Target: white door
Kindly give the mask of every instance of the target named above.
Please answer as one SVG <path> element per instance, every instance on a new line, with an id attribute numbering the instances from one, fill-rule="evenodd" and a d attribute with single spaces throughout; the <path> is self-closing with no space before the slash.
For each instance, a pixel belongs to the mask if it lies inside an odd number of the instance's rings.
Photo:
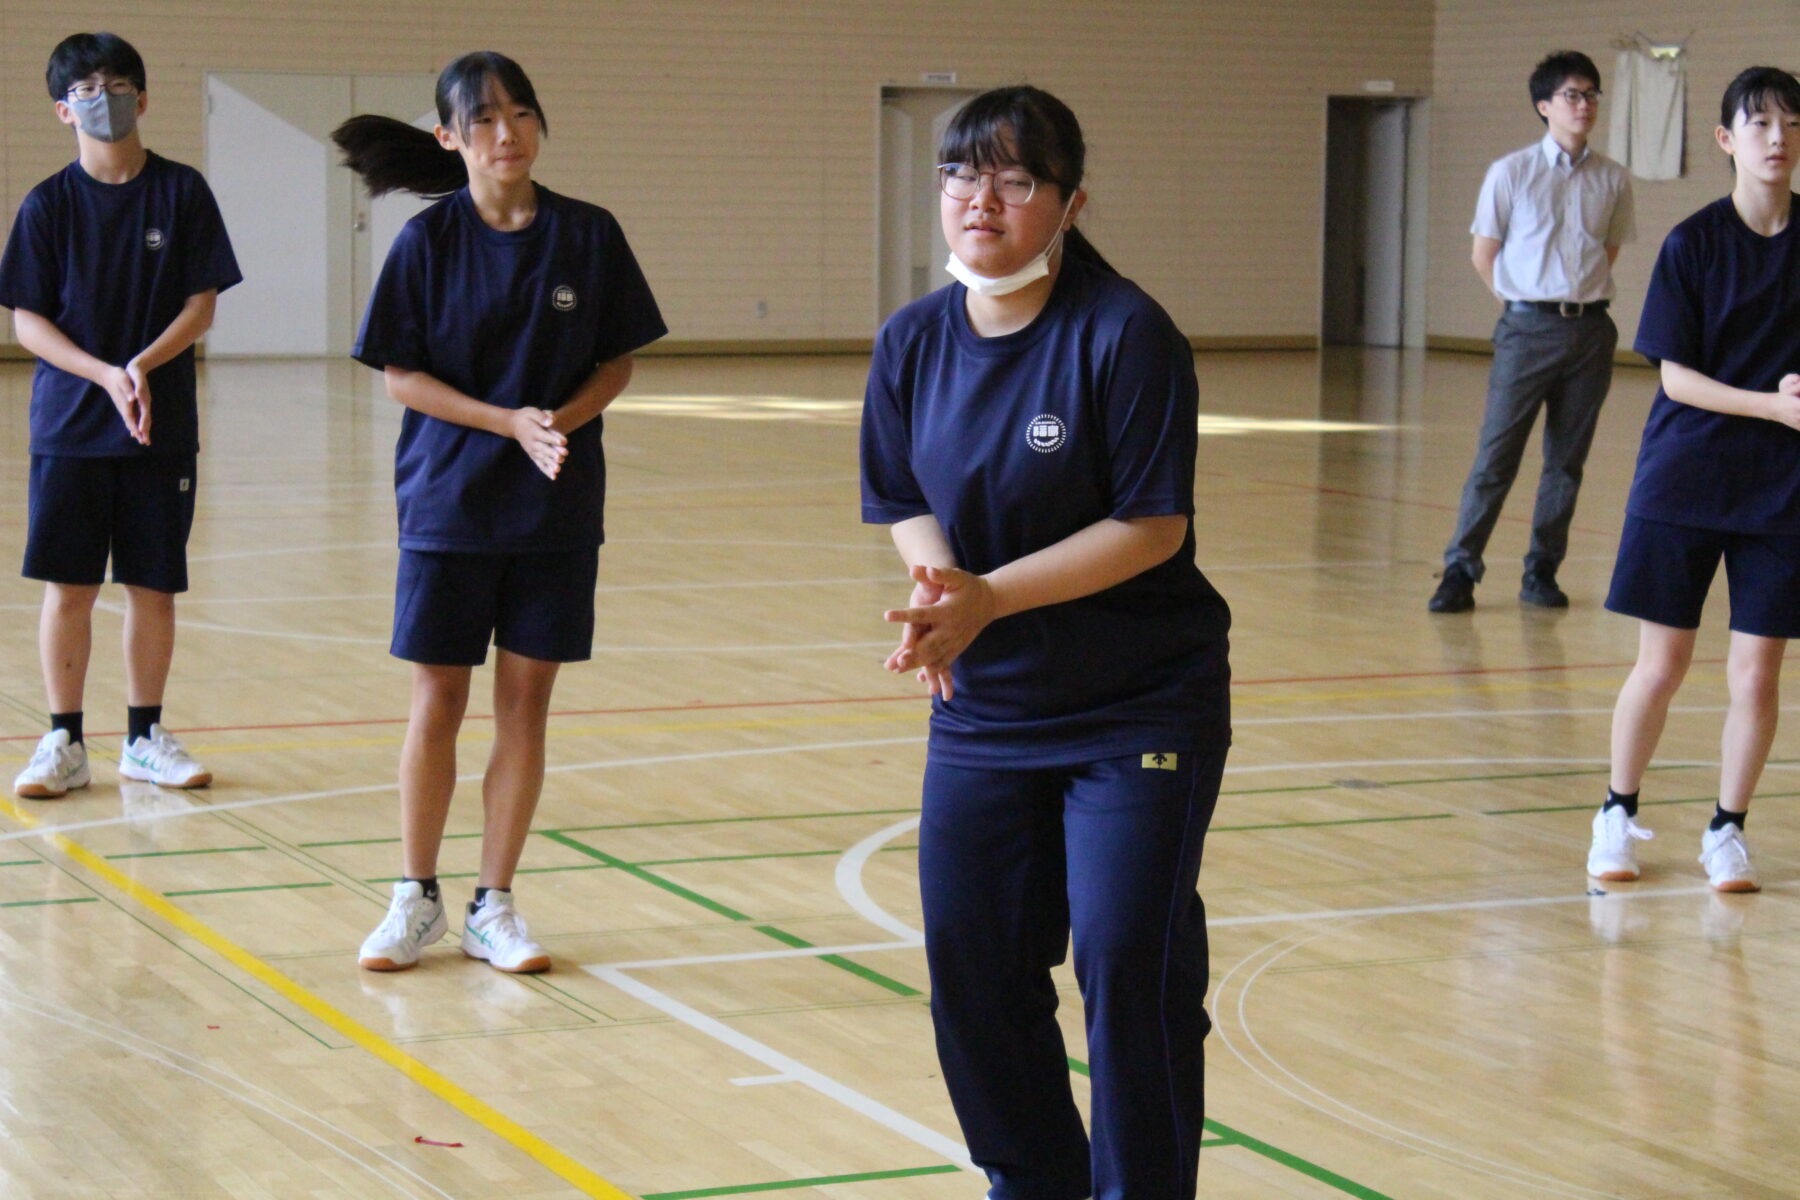
<path id="1" fill-rule="evenodd" d="M 1365 222 L 1365 278 L 1363 328 L 1365 344 L 1390 347 L 1402 345 L 1405 259 L 1407 122 L 1409 110 L 1404 102 L 1377 103 L 1368 123 Z"/>
<path id="2" fill-rule="evenodd" d="M 386 197 L 372 204 L 329 141 L 330 131 L 355 112 L 378 112 L 428 126 L 435 122 L 432 76 L 352 76 L 227 72 L 207 76 L 206 173 L 220 205 L 245 281 L 222 296 L 207 345 L 209 355 L 347 355 L 372 282 L 398 228 L 422 203 L 409 196 Z"/>
<path id="3" fill-rule="evenodd" d="M 883 320 L 901 306 L 951 282 L 944 265 L 948 252 L 939 228 L 936 148 L 948 123 L 967 100 L 978 93 L 973 89 L 883 87 L 881 92 L 880 171 L 877 265 L 877 320 Z"/>

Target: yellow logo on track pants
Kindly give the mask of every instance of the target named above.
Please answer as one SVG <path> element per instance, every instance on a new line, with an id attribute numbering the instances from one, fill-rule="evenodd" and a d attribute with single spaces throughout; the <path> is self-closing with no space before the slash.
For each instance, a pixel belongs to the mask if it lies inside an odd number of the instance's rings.
<path id="1" fill-rule="evenodd" d="M 1173 753 L 1155 753 L 1142 755 L 1141 763 L 1142 769 L 1150 769 L 1174 771 L 1178 769 L 1177 755 Z"/>

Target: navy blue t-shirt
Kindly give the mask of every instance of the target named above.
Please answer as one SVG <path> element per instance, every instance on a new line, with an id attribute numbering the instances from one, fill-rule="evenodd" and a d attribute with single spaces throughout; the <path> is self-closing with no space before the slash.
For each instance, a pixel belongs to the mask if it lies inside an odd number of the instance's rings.
<path id="1" fill-rule="evenodd" d="M 101 183 L 74 162 L 30 191 L 22 202 L 0 263 L 0 307 L 27 310 L 50 321 L 79 348 L 110 364 L 122 366 L 168 329 L 190 296 L 242 282 L 217 203 L 199 171 L 149 152 L 144 168 L 123 184 Z M 199 450 L 194 352 L 192 346 L 149 374 L 152 426 L 148 448 L 132 439 L 105 388 L 39 360 L 34 377 L 30 411 L 31 453 L 85 457 L 194 454 Z"/>
<path id="2" fill-rule="evenodd" d="M 1764 237 L 1745 225 L 1728 195 L 1678 223 L 1663 243 L 1645 299 L 1634 349 L 1658 365 L 1667 359 L 1732 387 L 1772 393 L 1783 375 L 1800 370 L 1800 221 L 1793 220 L 1775 237 Z M 1629 514 L 1666 523 L 1752 534 L 1800 534 L 1800 433 L 1774 421 L 1719 413 L 1672 400 L 1659 387 L 1646 424 L 1628 506 Z M 1800 197 L 1794 197 L 1794 215 L 1800 219 Z"/>
<path id="3" fill-rule="evenodd" d="M 953 664 L 954 700 L 934 699 L 930 753 L 950 765 L 1060 766 L 1129 754 L 1193 750 L 1223 734 L 1226 717 L 1228 606 L 1195 566 L 1193 486 L 1197 440 L 1197 389 L 1191 349 L 1164 311 L 1133 283 L 1066 258 L 1045 308 L 1028 327 L 1012 334 L 983 339 L 968 327 L 964 286 L 955 283 L 899 310 L 880 330 L 867 387 L 862 428 L 863 521 L 889 524 L 930 513 L 943 530 L 960 567 L 981 574 L 1060 541 L 1101 519 L 1188 515 L 1183 546 L 1173 557 L 1131 579 L 1091 596 L 1016 614 L 990 624 Z"/>
<path id="4" fill-rule="evenodd" d="M 422 371 L 475 399 L 507 408 L 560 408 L 601 363 L 636 350 L 668 332 L 652 294 L 617 222 L 607 210 L 537 187 L 538 211 L 528 228 L 512 232 L 495 230 L 480 218 L 466 187 L 411 218 L 395 240 L 376 284 L 353 355 L 369 367 Z M 567 456 L 555 481 L 543 476 L 517 441 L 406 410 L 396 452 L 396 484 L 401 548 L 428 551 L 532 553 L 586 549 L 602 544 L 605 473 L 599 417 L 569 435 Z"/>

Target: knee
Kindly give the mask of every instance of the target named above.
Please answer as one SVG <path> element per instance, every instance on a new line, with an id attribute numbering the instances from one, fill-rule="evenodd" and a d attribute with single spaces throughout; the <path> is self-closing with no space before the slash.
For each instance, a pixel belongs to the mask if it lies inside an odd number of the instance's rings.
<path id="1" fill-rule="evenodd" d="M 1779 682 L 1779 664 L 1759 660 L 1745 663 L 1732 662 L 1728 669 L 1728 685 L 1732 703 L 1741 705 L 1746 704 L 1759 708 L 1773 709 L 1778 704 Z"/>
<path id="2" fill-rule="evenodd" d="M 1656 698 L 1666 700 L 1672 697 L 1683 683 L 1691 662 L 1691 653 L 1668 652 L 1648 655 L 1641 657 L 1634 671 L 1639 686 Z"/>
<path id="3" fill-rule="evenodd" d="M 459 724 L 466 709 L 469 690 L 466 673 L 460 679 L 453 675 L 422 671 L 415 680 L 412 702 L 412 719 L 432 729 L 453 728 Z"/>
<path id="4" fill-rule="evenodd" d="M 58 619 L 68 619 L 85 618 L 90 614 L 100 591 L 99 586 L 50 584 L 46 586 L 45 601 L 46 609 Z"/>
<path id="5" fill-rule="evenodd" d="M 141 615 L 159 616 L 172 614 L 175 606 L 175 594 L 135 585 L 125 585 L 128 608 L 134 613 Z"/>

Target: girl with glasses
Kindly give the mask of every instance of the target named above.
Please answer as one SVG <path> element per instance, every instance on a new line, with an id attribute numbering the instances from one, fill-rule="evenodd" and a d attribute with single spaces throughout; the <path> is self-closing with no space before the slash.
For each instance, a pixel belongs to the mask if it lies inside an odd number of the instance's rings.
<path id="1" fill-rule="evenodd" d="M 920 839 L 920 873 L 934 1025 L 946 1082 L 973 1159 L 987 1172 L 996 1200 L 1129 1195 L 1193 1196 L 1202 1118 L 1207 938 L 1196 878 L 1229 740 L 1226 604 L 1195 566 L 1193 486 L 1197 436 L 1197 391 L 1191 348 L 1164 310 L 1109 265 L 1073 226 L 1083 206 L 1084 143 L 1074 114 L 1053 95 L 1016 86 L 976 96 L 953 119 L 940 146 L 941 215 L 954 283 L 898 311 L 881 329 L 867 387 L 862 437 L 863 520 L 888 525 L 913 583 L 909 605 L 885 614 L 902 629 L 887 669 L 916 673 L 933 695 Z M 1092 1141 L 1074 1105 L 1051 972 L 1064 958 L 1071 937 L 1087 1017 Z"/>

